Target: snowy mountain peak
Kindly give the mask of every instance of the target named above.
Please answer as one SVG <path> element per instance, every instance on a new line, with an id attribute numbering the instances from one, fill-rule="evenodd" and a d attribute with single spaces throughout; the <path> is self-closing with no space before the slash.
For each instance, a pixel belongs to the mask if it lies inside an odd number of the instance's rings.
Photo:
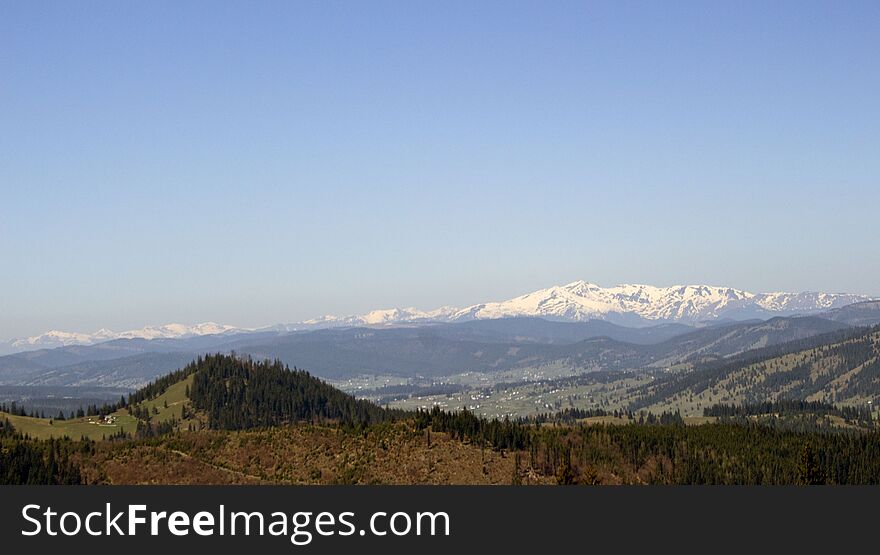
<path id="1" fill-rule="evenodd" d="M 226 334 L 245 330 L 231 326 L 218 324 L 211 322 L 192 325 L 178 324 L 174 323 L 158 326 L 147 326 L 141 329 L 118 332 L 103 328 L 93 333 L 82 333 L 53 330 L 39 335 L 11 341 L 10 344 L 13 350 L 20 351 L 78 345 L 86 346 L 117 339 L 169 339 L 191 337 L 205 335 Z"/>
<path id="2" fill-rule="evenodd" d="M 730 287 L 699 284 L 662 287 L 643 284 L 623 284 L 607 287 L 581 280 L 562 285 L 553 286 L 504 301 L 482 303 L 459 309 L 445 307 L 432 311 L 423 311 L 413 308 L 375 310 L 366 314 L 344 317 L 328 316 L 302 323 L 298 329 L 318 327 L 405 324 L 425 322 L 446 322 L 513 317 L 538 317 L 565 321 L 608 320 L 623 324 L 644 325 L 653 322 L 671 321 L 689 323 L 726 318 L 742 319 L 813 313 L 871 299 L 867 296 L 808 292 L 800 293 L 754 293 Z"/>
<path id="3" fill-rule="evenodd" d="M 374 310 L 362 315 L 356 315 L 345 317 L 339 317 L 330 315 L 287 326 L 289 330 L 325 327 L 375 325 L 383 325 L 440 321 L 448 321 L 452 315 L 460 310 L 452 307 L 443 307 L 430 311 L 424 311 L 411 307 L 406 308 L 395 308 Z"/>
<path id="4" fill-rule="evenodd" d="M 102 329 L 90 334 L 53 330 L 37 336 L 0 344 L 0 354 L 73 345 L 88 345 L 116 339 L 167 339 L 258 331 L 272 331 L 281 333 L 303 330 L 336 327 L 405 325 L 514 317 L 535 317 L 563 321 L 606 320 L 625 325 L 638 326 L 661 322 L 696 323 L 724 318 L 737 319 L 766 318 L 799 314 L 812 314 L 872 299 L 862 295 L 815 292 L 789 293 L 782 292 L 754 293 L 734 288 L 708 285 L 678 285 L 663 287 L 641 284 L 623 284 L 607 287 L 580 280 L 535 291 L 508 300 L 482 303 L 462 308 L 447 306 L 427 311 L 411 307 L 373 310 L 364 314 L 341 317 L 330 315 L 294 324 L 281 324 L 256 330 L 245 329 L 209 322 L 191 325 L 173 323 L 120 332 Z"/>

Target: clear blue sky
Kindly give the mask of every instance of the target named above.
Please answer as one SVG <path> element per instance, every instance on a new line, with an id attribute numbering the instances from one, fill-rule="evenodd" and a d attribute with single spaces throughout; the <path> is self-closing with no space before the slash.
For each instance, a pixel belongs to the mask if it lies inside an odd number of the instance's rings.
<path id="1" fill-rule="evenodd" d="M 880 294 L 880 2 L 231 2 L 1 2 L 0 16 L 0 339 L 57 328 L 90 331 L 102 326 L 123 329 L 173 321 L 212 321 L 251 326 L 392 306 L 466 305 L 583 278 L 598 283 L 708 283 L 757 290 L 822 290 Z"/>

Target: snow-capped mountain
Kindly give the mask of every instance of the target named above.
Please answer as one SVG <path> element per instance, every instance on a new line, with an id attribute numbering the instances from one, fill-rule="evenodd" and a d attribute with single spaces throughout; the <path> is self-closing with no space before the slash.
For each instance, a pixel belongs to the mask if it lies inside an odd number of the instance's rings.
<path id="1" fill-rule="evenodd" d="M 449 321 L 461 310 L 453 307 L 444 307 L 430 311 L 424 311 L 411 307 L 406 308 L 398 308 L 374 310 L 366 314 L 357 316 L 339 317 L 330 315 L 315 319 L 305 321 L 300 324 L 308 327 L 337 326 L 372 325 L 385 325 L 401 323 L 436 322 Z"/>
<path id="2" fill-rule="evenodd" d="M 75 345 L 89 345 L 117 339 L 170 339 L 191 337 L 205 335 L 226 334 L 247 331 L 236 327 L 207 322 L 193 325 L 177 324 L 169 324 L 158 326 L 147 326 L 140 329 L 121 332 L 116 332 L 106 329 L 101 329 L 93 333 L 82 333 L 54 330 L 35 336 L 14 340 L 8 343 L 8 351 L 17 352 L 48 348 L 52 348 Z"/>
<path id="3" fill-rule="evenodd" d="M 726 317 L 739 318 L 814 313 L 870 299 L 859 295 L 819 293 L 753 293 L 733 288 L 701 285 L 688 285 L 665 287 L 635 284 L 628 284 L 605 288 L 591 283 L 577 281 L 563 286 L 552 287 L 506 301 L 480 304 L 463 310 L 455 318 L 495 318 L 515 316 L 535 316 L 578 321 L 594 319 L 630 319 L 634 316 L 649 321 L 670 321 L 693 323 Z"/>
<path id="4" fill-rule="evenodd" d="M 604 287 L 583 281 L 543 289 L 504 301 L 482 303 L 463 308 L 447 307 L 426 311 L 410 307 L 376 310 L 364 314 L 343 317 L 327 316 L 292 324 L 282 324 L 256 329 L 246 329 L 209 322 L 195 325 L 170 324 L 120 332 L 103 329 L 93 333 L 78 333 L 53 330 L 40 335 L 0 344 L 0 355 L 25 351 L 74 345 L 90 345 L 116 339 L 170 339 L 209 335 L 272 331 L 278 333 L 336 327 L 406 325 L 515 317 L 540 317 L 553 320 L 569 321 L 606 320 L 625 325 L 636 326 L 665 322 L 696 323 L 724 318 L 744 319 L 817 313 L 872 299 L 862 295 L 811 292 L 797 293 L 753 293 L 733 288 L 702 285 L 686 285 L 667 287 L 633 284 Z"/>
<path id="5" fill-rule="evenodd" d="M 482 303 L 460 309 L 446 307 L 432 311 L 423 311 L 413 308 L 378 310 L 362 315 L 342 317 L 327 316 L 317 319 L 290 325 L 289 329 L 302 329 L 341 326 L 406 324 L 429 322 L 450 322 L 511 317 L 538 317 L 565 321 L 608 320 L 624 324 L 638 325 L 666 321 L 694 323 L 725 318 L 741 319 L 815 313 L 871 299 L 862 295 L 808 292 L 800 293 L 753 293 L 733 288 L 702 285 L 687 285 L 664 287 L 636 284 L 628 284 L 605 287 L 583 281 L 577 281 L 564 285 L 547 288 L 504 301 Z"/>

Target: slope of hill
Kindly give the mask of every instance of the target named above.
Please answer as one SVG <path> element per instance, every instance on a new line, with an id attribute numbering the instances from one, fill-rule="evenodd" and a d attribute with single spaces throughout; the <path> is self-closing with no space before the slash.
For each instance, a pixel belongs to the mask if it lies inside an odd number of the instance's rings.
<path id="1" fill-rule="evenodd" d="M 409 421 L 372 426 L 363 430 L 316 424 L 300 424 L 277 428 L 236 431 L 220 431 L 208 430 L 122 444 L 101 443 L 82 465 L 83 482 L 99 484 L 316 484 L 437 484 L 510 484 L 517 471 L 518 457 L 452 438 L 449 434 L 416 432 Z M 555 475 L 528 472 L 524 465 L 519 471 L 521 484 L 555 484 Z"/>
<path id="2" fill-rule="evenodd" d="M 55 368 L 30 372 L 18 377 L 17 384 L 32 386 L 63 386 L 120 388 L 135 389 L 144 385 L 159 376 L 184 365 L 195 358 L 198 354 L 191 352 L 153 353 L 140 354 L 116 359 L 91 361 Z"/>
<path id="3" fill-rule="evenodd" d="M 262 345 L 240 346 L 240 350 L 256 357 L 298 361 L 317 375 L 336 378 L 362 374 L 389 374 L 405 376 L 445 376 L 468 371 L 485 372 L 530 368 L 550 364 L 559 364 L 575 372 L 666 367 L 700 357 L 724 357 L 753 348 L 772 345 L 842 329 L 849 326 L 816 318 L 781 318 L 766 322 L 709 327 L 678 335 L 659 343 L 647 344 L 628 343 L 600 336 L 566 344 L 482 342 L 470 340 L 451 340 L 444 336 L 449 327 L 428 327 L 385 329 L 361 328 L 319 331 L 291 336 L 280 336 Z M 514 327 L 517 319 L 497 321 Z"/>
<path id="4" fill-rule="evenodd" d="M 601 320 L 594 320 L 582 322 L 563 322 L 534 317 L 513 317 L 509 318 L 478 320 L 449 324 L 437 324 L 430 327 L 431 331 L 442 338 L 486 342 L 517 343 L 569 344 L 599 337 L 605 337 L 621 342 L 646 345 L 659 343 L 695 330 L 695 328 L 683 324 L 669 323 L 639 327 L 625 327 Z"/>
<path id="5" fill-rule="evenodd" d="M 658 345 L 658 360 L 655 366 L 672 365 L 684 362 L 691 362 L 706 358 L 723 358 L 752 350 L 817 336 L 850 328 L 847 324 L 831 321 L 816 317 L 800 317 L 784 318 L 779 317 L 768 320 L 749 323 L 736 323 L 724 326 L 712 326 L 677 337 Z"/>
<path id="6" fill-rule="evenodd" d="M 734 404 L 767 402 L 781 399 L 815 401 L 847 405 L 875 405 L 880 398 L 880 328 L 863 329 L 858 328 L 781 345 L 775 348 L 756 350 L 730 360 L 720 361 L 700 367 L 690 373 L 671 375 L 643 387 L 634 394 L 631 409 L 648 408 L 655 410 L 675 408 L 687 415 L 699 414 L 704 408 L 716 403 Z"/>
<path id="7" fill-rule="evenodd" d="M 842 307 L 820 314 L 819 316 L 826 319 L 855 326 L 872 326 L 880 324 L 880 301 L 868 301 L 853 304 Z"/>

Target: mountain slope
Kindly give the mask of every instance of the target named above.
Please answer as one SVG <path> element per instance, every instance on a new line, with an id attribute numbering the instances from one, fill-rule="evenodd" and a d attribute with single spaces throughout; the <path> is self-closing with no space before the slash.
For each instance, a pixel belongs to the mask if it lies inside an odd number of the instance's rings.
<path id="1" fill-rule="evenodd" d="M 590 338 L 603 337 L 622 342 L 646 345 L 659 343 L 693 331 L 695 328 L 683 324 L 669 323 L 634 328 L 617 325 L 607 321 L 593 320 L 582 322 L 571 322 L 555 321 L 534 317 L 518 317 L 468 321 L 450 324 L 436 324 L 428 329 L 442 337 L 449 339 L 459 339 L 486 342 L 565 344 L 580 342 Z"/>
<path id="2" fill-rule="evenodd" d="M 822 318 L 855 326 L 872 326 L 880 324 L 880 301 L 866 301 L 845 306 L 820 314 Z"/>
<path id="3" fill-rule="evenodd" d="M 880 400 L 880 326 L 871 329 L 858 328 L 846 330 L 745 353 L 741 356 L 700 366 L 690 373 L 670 375 L 644 387 L 635 393 L 631 407 L 635 409 L 681 409 L 683 414 L 699 414 L 702 409 L 717 403 L 737 404 L 773 401 L 779 399 L 814 401 L 850 405 L 859 405 Z"/>
<path id="4" fill-rule="evenodd" d="M 804 339 L 850 328 L 847 324 L 831 321 L 816 317 L 796 317 L 786 318 L 778 317 L 766 321 L 739 323 L 704 328 L 669 340 L 659 345 L 659 348 L 670 347 L 662 351 L 662 357 L 656 365 L 691 362 L 707 358 L 725 358 L 752 350 Z"/>
<path id="5" fill-rule="evenodd" d="M 182 366 L 195 358 L 199 354 L 194 352 L 176 352 L 164 353 L 150 352 L 117 359 L 90 361 L 28 373 L 17 380 L 16 385 L 39 386 L 50 386 L 103 387 L 135 389 L 144 385 L 159 376 Z"/>
<path id="6" fill-rule="evenodd" d="M 560 341 L 549 343 L 510 340 L 512 335 L 523 340 L 522 332 L 536 333 L 531 327 L 536 322 L 523 323 L 518 319 L 407 328 L 357 328 L 333 329 L 279 336 L 263 343 L 234 345 L 234 350 L 257 357 L 293 361 L 319 376 L 341 378 L 364 374 L 435 377 L 468 372 L 493 372 L 555 364 L 576 373 L 598 370 L 661 368 L 706 357 L 725 357 L 753 348 L 777 344 L 847 328 L 845 324 L 814 318 L 778 318 L 765 322 L 715 326 L 680 334 L 661 342 L 639 344 L 615 340 L 601 335 L 590 335 L 579 341 Z M 593 322 L 586 325 L 567 323 L 560 325 L 566 339 L 579 339 L 573 332 L 591 329 Z M 546 334 L 558 323 L 546 322 L 534 328 Z"/>

